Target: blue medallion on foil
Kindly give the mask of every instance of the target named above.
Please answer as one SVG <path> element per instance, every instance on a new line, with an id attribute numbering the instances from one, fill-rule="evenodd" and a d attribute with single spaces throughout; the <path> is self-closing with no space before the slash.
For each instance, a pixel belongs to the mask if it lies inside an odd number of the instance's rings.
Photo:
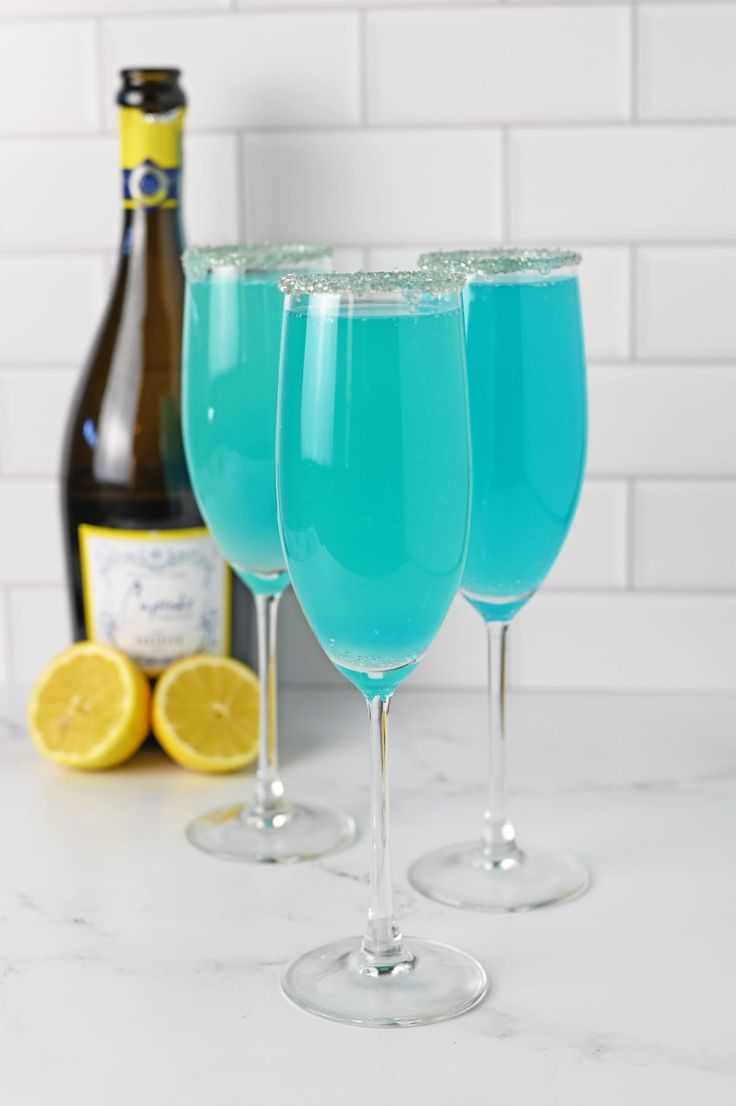
<path id="1" fill-rule="evenodd" d="M 163 169 L 152 160 L 147 160 L 131 169 L 123 169 L 123 199 L 130 205 L 152 208 L 166 205 L 171 206 L 179 203 L 180 168 Z"/>

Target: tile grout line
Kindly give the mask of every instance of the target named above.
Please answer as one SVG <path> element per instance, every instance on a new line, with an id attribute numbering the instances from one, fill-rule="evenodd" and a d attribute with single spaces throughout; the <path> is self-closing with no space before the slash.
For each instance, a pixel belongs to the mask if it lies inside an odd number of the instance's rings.
<path id="1" fill-rule="evenodd" d="M 247 243 L 248 239 L 247 234 L 248 225 L 247 212 L 247 183 L 245 165 L 246 156 L 244 136 L 239 133 L 235 133 L 235 183 L 237 202 L 236 218 L 238 238 L 241 243 Z"/>
<path id="2" fill-rule="evenodd" d="M 724 472 L 697 472 L 682 470 L 668 472 L 645 470 L 636 473 L 610 470 L 604 470 L 585 473 L 585 483 L 597 485 L 624 484 L 630 481 L 643 481 L 662 484 L 732 485 L 736 490 L 736 469 Z M 0 475 L 0 486 L 17 485 L 38 486 L 58 485 L 60 478 L 58 470 L 51 470 L 43 472 L 13 472 L 3 471 Z M 363 257 L 363 264 L 368 259 Z"/>
<path id="3" fill-rule="evenodd" d="M 545 582 L 540 589 L 540 594 L 581 598 L 607 597 L 612 598 L 705 598 L 736 599 L 736 588 L 725 586 L 717 586 L 711 587 L 693 584 L 656 586 L 650 585 L 632 589 L 626 586 L 597 584 L 589 585 L 558 585 Z M 66 593 L 65 581 L 61 578 L 56 581 L 23 579 L 0 581 L 0 600 L 4 593 L 8 598 L 12 590 L 31 591 L 35 593 Z M 2 605 L 0 601 L 0 614 L 2 613 Z"/>
<path id="4" fill-rule="evenodd" d="M 711 370 L 736 370 L 736 357 L 691 357 L 687 358 L 641 356 L 635 358 L 587 357 L 587 368 L 596 373 L 602 370 L 618 370 L 626 374 L 642 369 L 659 370 L 689 370 L 700 373 Z M 53 372 L 75 370 L 79 369 L 79 361 L 58 362 L 20 358 L 0 358 L 0 371 L 8 372 L 12 371 L 19 372 L 46 370 Z M 371 244 L 335 243 L 334 250 L 354 250 L 359 253 L 379 251 L 388 248 Z M 418 253 L 426 247 L 421 242 L 413 245 L 400 248 Z M 39 254 L 30 256 L 43 257 L 47 255 Z"/>
<path id="5" fill-rule="evenodd" d="M 501 133 L 501 235 L 503 243 L 508 244 L 510 240 L 511 214 L 511 163 L 510 159 L 511 135 L 509 126 L 503 126 Z"/>
<path id="6" fill-rule="evenodd" d="M 10 596 L 9 587 L 0 584 L 0 624 L 2 628 L 2 645 L 5 651 L 5 665 L 8 685 L 13 686 L 15 682 L 15 660 L 12 647 Z"/>
<path id="7" fill-rule="evenodd" d="M 736 250 L 736 239 L 707 242 L 702 240 L 659 240 L 641 239 L 627 246 L 620 238 L 605 240 L 597 237 L 589 240 L 581 236 L 575 236 L 576 245 L 583 249 L 617 250 L 621 251 L 634 249 L 731 251 Z M 55 246 L 11 247 L 0 246 L 0 258 L 7 260 L 20 259 L 73 257 L 105 259 L 116 254 L 116 246 L 67 244 Z M 426 237 L 412 241 L 395 241 L 359 242 L 354 240 L 334 242 L 336 247 L 359 249 L 365 247 L 380 250 L 427 248 L 429 244 Z M 534 246 L 547 244 L 558 246 L 559 236 L 540 235 L 533 238 L 518 236 L 515 240 L 516 244 Z M 439 244 L 436 239 L 430 244 L 461 248 L 477 246 L 477 239 L 445 238 Z M 726 361 L 736 362 L 736 349 L 732 356 L 705 355 L 691 358 L 674 358 L 675 360 Z M 247 134 L 230 135 L 248 141 Z"/>
<path id="8" fill-rule="evenodd" d="M 636 363 L 639 343 L 637 331 L 638 325 L 638 289 L 639 283 L 638 278 L 639 248 L 638 244 L 632 243 L 628 246 L 629 280 L 629 292 L 628 311 L 629 315 L 628 338 L 628 360 L 632 363 Z"/>
<path id="9" fill-rule="evenodd" d="M 209 7 L 129 11 L 122 9 L 98 13 L 104 18 L 116 21 L 156 20 L 211 17 L 220 18 L 236 15 L 291 14 L 340 14 L 356 6 L 355 0 L 346 0 L 341 4 L 316 1 L 307 5 L 284 3 L 269 4 L 263 0 L 238 5 L 238 0 L 228 0 L 228 6 L 214 9 Z M 517 0 L 512 4 L 507 0 L 440 0 L 436 3 L 426 0 L 383 0 L 358 0 L 358 8 L 393 12 L 398 11 L 429 11 L 440 10 L 451 2 L 454 10 L 467 10 L 538 9 L 548 11 L 555 8 L 569 8 L 591 10 L 611 7 L 611 0 L 560 0 L 552 4 L 538 0 Z M 89 14 L 79 11 L 56 14 L 51 12 L 10 14 L 0 15 L 0 23 L 33 25 L 45 22 L 81 22 L 90 18 Z M 694 0 L 647 0 L 650 5 L 659 8 L 692 6 Z"/>
<path id="10" fill-rule="evenodd" d="M 96 127 L 97 136 L 105 133 L 104 86 L 103 51 L 103 41 L 102 26 L 100 18 L 95 18 L 93 22 L 93 42 L 95 71 Z"/>
<path id="11" fill-rule="evenodd" d="M 629 478 L 626 483 L 626 540 L 625 589 L 629 592 L 636 592 L 635 553 L 635 510 L 636 478 Z"/>
<path id="12" fill-rule="evenodd" d="M 629 8 L 630 31 L 630 114 L 632 123 L 636 124 L 640 120 L 639 87 L 639 17 L 636 3 L 630 3 Z"/>
<path id="13" fill-rule="evenodd" d="M 575 243 L 584 249 L 618 250 L 623 251 L 634 246 L 639 249 L 676 250 L 682 251 L 699 250 L 715 251 L 726 250 L 730 252 L 736 250 L 736 238 L 710 242 L 692 239 L 650 239 L 642 238 L 628 246 L 620 238 L 602 239 L 598 237 L 587 239 L 582 236 L 575 236 Z M 46 246 L 19 247 L 15 246 L 0 247 L 0 255 L 10 259 L 15 257 L 23 259 L 41 256 L 70 256 L 103 258 L 116 252 L 114 246 L 69 244 Z M 419 246 L 427 246 L 427 235 L 414 240 L 358 242 L 354 239 L 344 240 L 337 244 L 345 248 L 360 248 L 364 245 L 377 249 L 413 249 Z M 534 246 L 546 243 L 557 244 L 559 237 L 543 235 L 533 237 L 517 236 L 516 244 Z M 459 247 L 464 244 L 470 247 L 477 244 L 474 239 L 456 236 L 442 239 Z M 249 138 L 246 133 L 231 137 Z"/>
<path id="14" fill-rule="evenodd" d="M 360 128 L 364 130 L 368 128 L 368 68 L 367 45 L 367 11 L 362 8 L 357 10 L 358 22 L 357 28 L 358 38 L 358 83 L 359 105 L 358 119 Z"/>
<path id="15" fill-rule="evenodd" d="M 54 583 L 49 582 L 45 580 L 40 581 L 26 580 L 21 579 L 19 580 L 7 580 L 0 582 L 0 594 L 4 588 L 9 594 L 12 589 L 19 590 L 33 591 L 34 593 L 43 592 L 51 592 L 56 593 L 65 591 L 65 582 L 61 579 Z"/>
<path id="16" fill-rule="evenodd" d="M 236 123 L 187 127 L 189 136 L 213 136 L 240 133 L 256 138 L 265 138 L 334 135 L 359 133 L 363 129 L 373 134 L 412 133 L 423 134 L 427 133 L 450 134 L 470 132 L 484 134 L 491 130 L 501 131 L 504 127 L 521 132 L 537 131 L 544 134 L 562 132 L 572 135 L 585 130 L 607 131 L 616 130 L 626 133 L 648 132 L 659 130 L 667 132 L 688 131 L 694 132 L 725 131 L 731 136 L 736 133 L 736 115 L 727 119 L 699 118 L 676 119 L 656 118 L 643 119 L 582 117 L 563 119 L 540 116 L 515 119 L 500 116 L 477 119 L 462 118 L 437 122 L 430 119 L 373 122 L 363 127 L 358 123 L 325 121 L 313 123 L 277 122 L 258 124 Z M 94 141 L 117 136 L 115 124 L 98 129 L 61 128 L 49 131 L 39 130 L 0 131 L 0 147 L 39 142 Z"/>
<path id="17" fill-rule="evenodd" d="M 736 469 L 731 472 L 709 473 L 695 473 L 679 470 L 671 473 L 655 472 L 650 470 L 634 473 L 630 473 L 603 471 L 589 474 L 586 479 L 598 482 L 635 480 L 657 483 L 682 484 L 686 483 L 703 484 L 736 484 Z"/>
<path id="18" fill-rule="evenodd" d="M 716 696 L 726 698 L 733 704 L 735 693 L 732 686 L 725 686 L 715 689 L 698 687 L 683 689 L 663 686 L 613 685 L 562 684 L 548 685 L 533 683 L 519 683 L 509 678 L 506 688 L 516 696 L 525 697 L 549 696 L 554 697 L 571 695 L 584 698 L 605 697 L 616 697 L 622 694 L 645 699 L 656 698 L 679 699 L 693 697 L 700 699 Z M 479 682 L 466 681 L 461 683 L 438 683 L 412 682 L 411 677 L 402 689 L 402 697 L 421 695 L 469 694 L 486 697 L 487 691 L 484 674 Z M 316 681 L 309 681 L 302 677 L 296 679 L 284 678 L 281 685 L 290 692 L 336 693 L 342 695 L 348 694 L 336 678 L 328 675 Z"/>

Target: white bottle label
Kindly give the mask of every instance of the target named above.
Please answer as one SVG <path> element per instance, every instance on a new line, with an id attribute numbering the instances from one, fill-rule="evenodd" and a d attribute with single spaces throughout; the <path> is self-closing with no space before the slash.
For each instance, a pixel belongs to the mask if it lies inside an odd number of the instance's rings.
<path id="1" fill-rule="evenodd" d="M 103 528 L 84 524 L 79 527 L 83 596 L 88 639 L 110 644 L 124 652 L 149 674 L 158 673 L 174 660 L 197 652 L 224 653 L 230 650 L 230 573 L 207 529 L 140 531 Z"/>

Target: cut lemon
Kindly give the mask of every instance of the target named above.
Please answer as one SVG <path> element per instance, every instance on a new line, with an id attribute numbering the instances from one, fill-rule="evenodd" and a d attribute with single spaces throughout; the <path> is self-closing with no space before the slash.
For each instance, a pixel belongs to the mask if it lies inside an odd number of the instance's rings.
<path id="1" fill-rule="evenodd" d="M 259 681 L 251 669 L 236 660 L 218 655 L 198 654 L 178 661 L 171 665 L 157 681 L 153 698 L 153 728 L 156 738 L 167 753 L 179 764 L 196 771 L 213 773 L 235 771 L 251 763 L 258 755 Z"/>
<path id="2" fill-rule="evenodd" d="M 68 767 L 90 770 L 110 768 L 127 760 L 136 752 L 145 739 L 149 729 L 150 691 L 147 680 L 126 656 L 110 646 L 92 642 L 83 642 L 71 646 L 50 661 L 33 685 L 28 706 L 27 718 L 32 740 L 43 756 Z"/>

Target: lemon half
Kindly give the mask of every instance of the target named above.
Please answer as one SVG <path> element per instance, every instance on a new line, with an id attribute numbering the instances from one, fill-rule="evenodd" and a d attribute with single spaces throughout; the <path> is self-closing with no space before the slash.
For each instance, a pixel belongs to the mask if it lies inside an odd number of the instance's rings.
<path id="1" fill-rule="evenodd" d="M 154 734 L 165 751 L 179 764 L 196 771 L 213 773 L 236 771 L 251 763 L 258 755 L 259 681 L 251 669 L 234 659 L 217 655 L 199 654 L 174 662 L 159 679 L 154 690 L 152 715 Z"/>
<path id="2" fill-rule="evenodd" d="M 150 692 L 148 681 L 126 656 L 110 646 L 93 642 L 82 642 L 71 646 L 50 661 L 36 680 L 29 699 L 27 719 L 32 740 L 43 756 L 68 767 L 89 770 L 110 768 L 129 759 L 145 740 L 149 728 Z"/>

